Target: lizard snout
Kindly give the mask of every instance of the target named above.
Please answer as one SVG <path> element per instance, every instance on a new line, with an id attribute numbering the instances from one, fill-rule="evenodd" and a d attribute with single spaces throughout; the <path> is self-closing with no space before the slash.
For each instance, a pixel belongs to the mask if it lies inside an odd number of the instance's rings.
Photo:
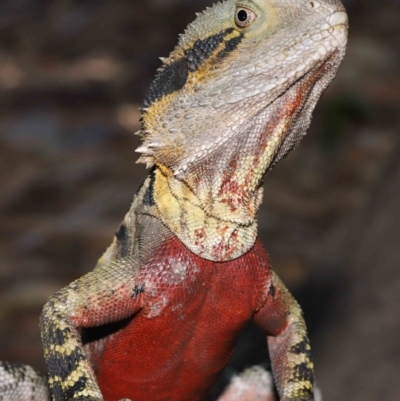
<path id="1" fill-rule="evenodd" d="M 329 17 L 328 22 L 330 25 L 334 27 L 339 25 L 343 25 L 347 26 L 348 24 L 348 17 L 346 12 L 344 11 L 338 11 L 334 13 Z"/>

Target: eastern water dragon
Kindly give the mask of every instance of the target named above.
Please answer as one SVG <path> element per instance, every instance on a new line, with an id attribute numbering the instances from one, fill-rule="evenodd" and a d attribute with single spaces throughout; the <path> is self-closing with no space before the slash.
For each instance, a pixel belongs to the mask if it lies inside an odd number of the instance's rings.
<path id="1" fill-rule="evenodd" d="M 48 384 L 53 400 L 117 401 L 123 399 L 155 401 L 193 401 L 204 400 L 230 358 L 238 331 L 251 319 L 264 330 L 269 349 L 274 379 L 282 401 L 313 401 L 314 372 L 306 330 L 300 307 L 271 269 L 269 257 L 257 237 L 257 212 L 262 201 L 264 174 L 297 145 L 306 132 L 318 99 L 335 76 L 345 52 L 348 22 L 344 8 L 338 0 L 226 0 L 201 13 L 180 38 L 179 43 L 163 64 L 151 85 L 142 110 L 140 160 L 152 170 L 138 192 L 113 241 L 94 270 L 52 296 L 43 308 L 40 324 L 48 373 Z M 44 401 L 49 397 L 47 384 L 30 367 L 0 363 L 0 400 Z"/>

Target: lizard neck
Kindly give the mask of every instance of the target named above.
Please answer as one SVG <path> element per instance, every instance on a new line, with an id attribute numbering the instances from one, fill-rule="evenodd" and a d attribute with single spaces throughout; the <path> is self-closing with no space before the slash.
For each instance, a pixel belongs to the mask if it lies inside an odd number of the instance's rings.
<path id="1" fill-rule="evenodd" d="M 181 172 L 177 172 L 161 163 L 156 163 L 154 193 L 154 199 L 161 219 L 190 250 L 203 258 L 215 261 L 228 261 L 241 256 L 251 249 L 254 244 L 257 234 L 256 215 L 262 201 L 263 193 L 262 181 L 266 171 L 273 161 L 277 151 L 285 139 L 288 129 L 302 101 L 302 92 L 294 89 L 292 93 L 288 90 L 290 101 L 281 100 L 246 123 L 246 135 L 236 135 L 231 140 L 221 144 L 207 155 L 206 159 L 202 160 Z"/>
<path id="2" fill-rule="evenodd" d="M 257 230 L 256 214 L 262 198 L 262 186 L 258 189 L 245 205 L 238 208 L 225 201 L 231 192 L 233 198 L 237 188 L 225 185 L 224 197 L 211 199 L 204 197 L 207 201 L 205 206 L 202 197 L 206 195 L 200 191 L 200 196 L 188 183 L 177 178 L 169 168 L 158 165 L 155 171 L 153 195 L 159 217 L 163 222 L 182 242 L 187 248 L 197 255 L 205 259 L 221 262 L 230 260 L 240 257 L 252 248 L 256 240 Z"/>

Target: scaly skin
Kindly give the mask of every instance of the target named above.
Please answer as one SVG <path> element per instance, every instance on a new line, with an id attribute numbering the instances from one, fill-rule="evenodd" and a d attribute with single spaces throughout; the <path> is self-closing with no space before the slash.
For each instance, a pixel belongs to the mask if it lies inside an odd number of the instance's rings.
<path id="1" fill-rule="evenodd" d="M 344 54 L 347 32 L 347 17 L 339 0 L 228 0 L 208 9 L 191 24 L 151 85 L 143 110 L 141 158 L 152 170 L 136 196 L 111 246 L 99 261 L 95 270 L 54 295 L 45 306 L 41 318 L 41 329 L 49 375 L 49 385 L 54 400 L 105 400 L 194 401 L 204 399 L 229 359 L 238 332 L 246 321 L 253 319 L 264 330 L 269 347 L 274 377 L 282 401 L 313 400 L 314 375 L 306 329 L 300 308 L 271 269 L 267 254 L 257 238 L 256 214 L 262 200 L 264 174 L 293 148 L 305 134 L 317 101 L 335 75 Z"/>
<path id="2" fill-rule="evenodd" d="M 46 401 L 50 399 L 49 389 L 47 385 L 47 377 L 37 372 L 30 366 L 16 364 L 5 362 L 0 362 L 0 400 L 5 401 Z"/>

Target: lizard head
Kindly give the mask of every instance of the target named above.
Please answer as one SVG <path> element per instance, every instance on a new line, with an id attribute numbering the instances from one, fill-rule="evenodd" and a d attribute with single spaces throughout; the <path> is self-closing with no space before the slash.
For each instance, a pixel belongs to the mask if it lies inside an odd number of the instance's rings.
<path id="1" fill-rule="evenodd" d="M 266 171 L 296 146 L 305 134 L 318 99 L 334 77 L 344 55 L 347 38 L 348 19 L 343 7 L 338 0 L 226 0 L 201 13 L 180 38 L 179 44 L 163 63 L 144 102 L 141 134 L 144 140 L 138 151 L 143 153 L 139 161 L 165 168 L 176 179 L 183 181 L 196 195 L 205 208 L 212 214 L 212 204 L 218 199 L 229 198 L 230 207 L 241 209 L 259 192 Z"/>

